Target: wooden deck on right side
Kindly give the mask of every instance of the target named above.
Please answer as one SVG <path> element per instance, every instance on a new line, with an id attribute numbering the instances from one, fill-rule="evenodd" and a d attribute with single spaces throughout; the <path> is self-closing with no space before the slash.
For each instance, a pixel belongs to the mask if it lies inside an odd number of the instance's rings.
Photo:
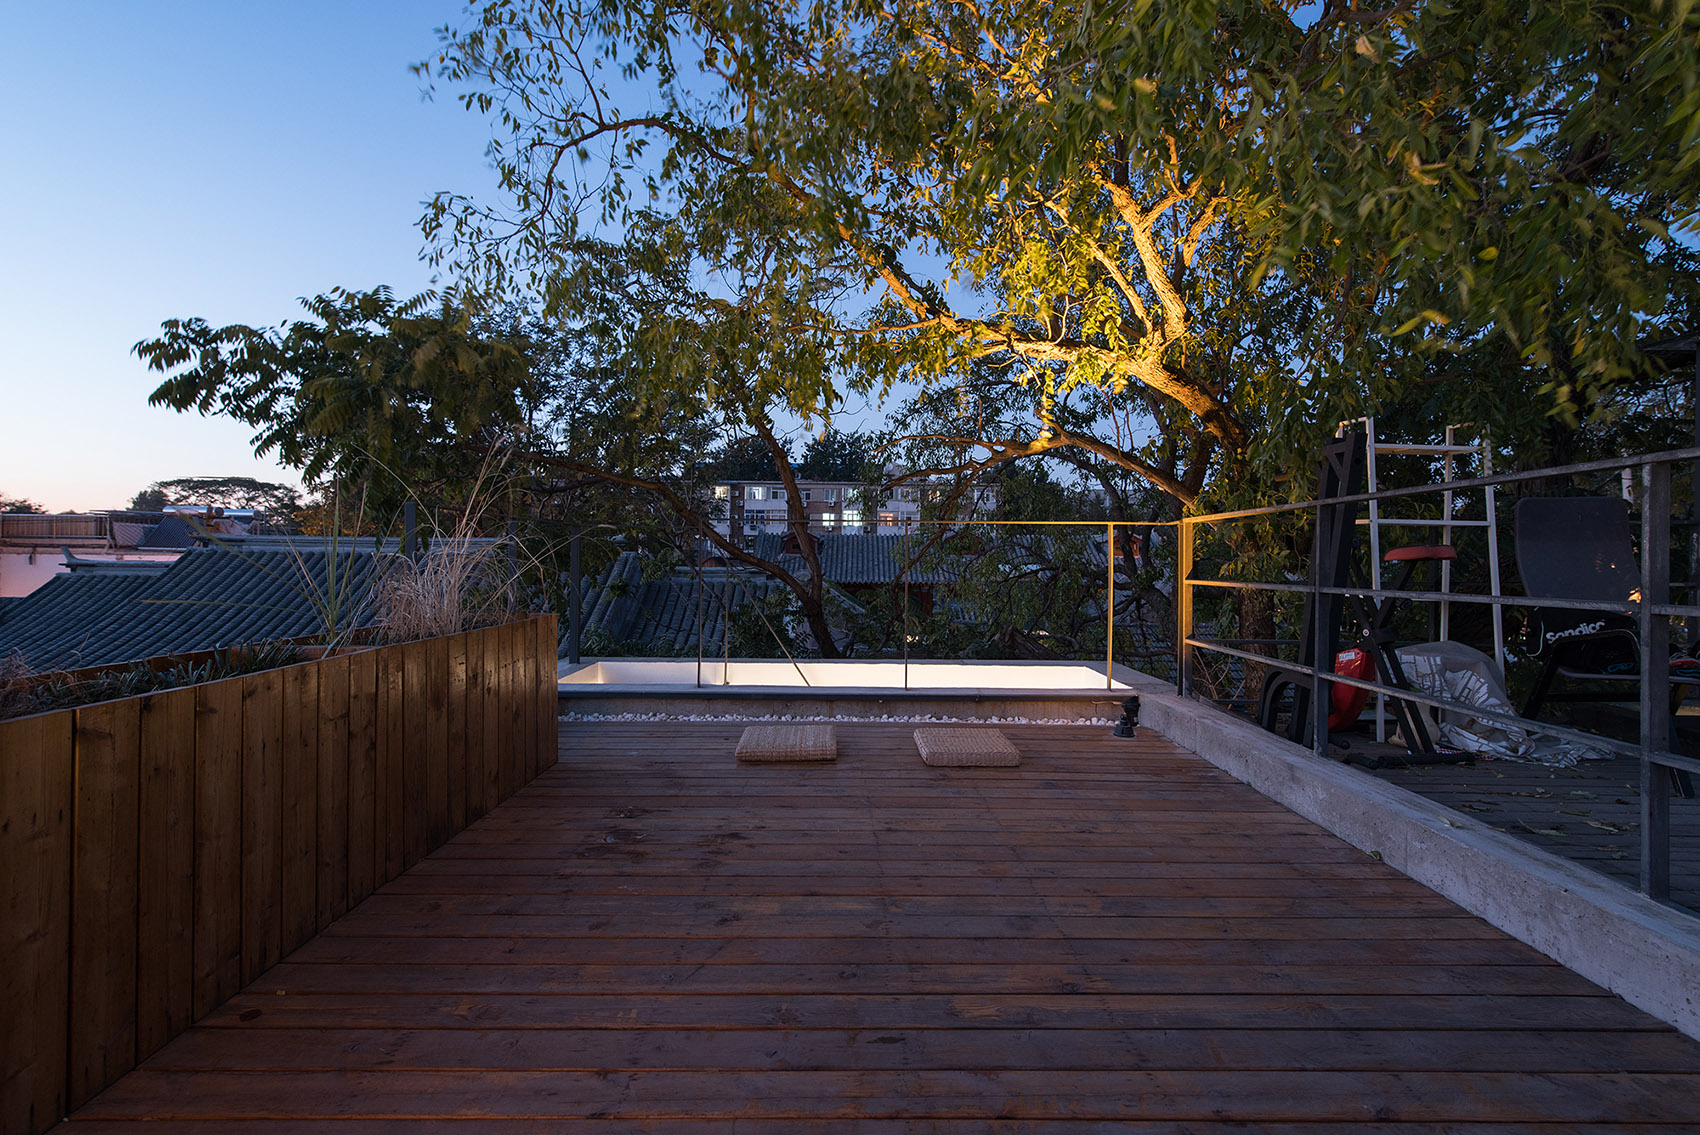
<path id="1" fill-rule="evenodd" d="M 1640 842 L 1639 763 L 1633 756 L 1583 761 L 1567 769 L 1507 760 L 1482 760 L 1473 765 L 1402 766 L 1397 760 L 1403 750 L 1386 745 L 1389 764 L 1373 772 L 1375 776 L 1465 813 L 1501 831 L 1598 871 L 1633 891 L 1639 886 Z M 1700 799 L 1671 799 L 1671 899 L 1700 916 Z"/>
<path id="2" fill-rule="evenodd" d="M 1694 1132 L 1700 1122 L 1700 1046 L 1159 737 L 1120 741 L 1100 727 L 1005 727 L 1025 758 L 1020 768 L 930 769 L 918 759 L 908 725 L 840 723 L 836 765 L 740 766 L 737 723 L 564 724 L 559 765 L 342 919 L 75 1115 L 68 1135 L 301 1131 L 420 1133 L 608 1129 L 657 1133 L 842 1131 L 1431 1132 Z"/>

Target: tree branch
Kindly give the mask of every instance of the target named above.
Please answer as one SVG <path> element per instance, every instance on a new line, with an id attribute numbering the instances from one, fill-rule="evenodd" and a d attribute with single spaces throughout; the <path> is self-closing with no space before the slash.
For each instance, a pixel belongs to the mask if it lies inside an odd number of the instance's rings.
<path id="1" fill-rule="evenodd" d="M 996 440 L 935 435 L 918 435 L 910 440 L 932 440 L 950 444 L 978 447 L 988 450 L 988 457 L 975 461 L 965 461 L 952 465 L 914 471 L 888 482 L 888 488 L 925 477 L 956 476 L 970 472 L 982 472 L 1019 459 L 1044 455 L 1054 450 L 1071 447 L 1089 452 L 1142 477 L 1189 507 L 1195 502 L 1198 494 L 1173 477 L 1127 453 L 1096 439 L 1053 426 L 1046 435 L 1034 440 L 1001 439 Z"/>

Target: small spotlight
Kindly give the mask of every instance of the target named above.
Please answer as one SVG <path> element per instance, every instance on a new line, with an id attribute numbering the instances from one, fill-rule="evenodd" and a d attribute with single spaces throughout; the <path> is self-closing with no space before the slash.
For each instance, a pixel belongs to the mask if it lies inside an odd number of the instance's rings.
<path id="1" fill-rule="evenodd" d="M 1117 737 L 1131 738 L 1135 737 L 1139 714 L 1139 698 L 1135 695 L 1129 697 L 1122 703 L 1123 715 L 1121 720 L 1117 722 L 1113 730 L 1113 735 Z"/>

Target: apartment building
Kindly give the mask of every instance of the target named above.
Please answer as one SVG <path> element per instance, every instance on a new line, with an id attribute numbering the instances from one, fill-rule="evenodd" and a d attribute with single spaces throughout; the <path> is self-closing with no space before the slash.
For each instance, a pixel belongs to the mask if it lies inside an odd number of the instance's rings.
<path id="1" fill-rule="evenodd" d="M 799 481 L 795 484 L 808 518 L 809 530 L 821 534 L 897 534 L 922 516 L 924 506 L 942 500 L 950 490 L 948 481 L 913 481 L 884 494 L 880 489 L 854 482 Z M 789 523 L 789 490 L 778 480 L 721 482 L 713 487 L 713 496 L 725 506 L 715 528 L 723 535 L 735 537 L 746 547 L 753 547 L 759 535 L 785 533 Z M 996 487 L 980 486 L 971 491 L 956 511 L 963 517 L 984 515 L 996 507 Z"/>

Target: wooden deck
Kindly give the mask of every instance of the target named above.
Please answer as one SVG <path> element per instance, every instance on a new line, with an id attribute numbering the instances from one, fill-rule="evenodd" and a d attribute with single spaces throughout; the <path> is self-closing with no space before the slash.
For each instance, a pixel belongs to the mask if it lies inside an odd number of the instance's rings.
<path id="1" fill-rule="evenodd" d="M 1469 814 L 1499 830 L 1598 871 L 1632 890 L 1639 886 L 1640 836 L 1639 763 L 1632 756 L 1585 761 L 1571 768 L 1556 768 L 1505 760 L 1484 760 L 1472 765 L 1405 766 L 1395 763 L 1374 772 L 1378 777 Z M 1675 798 L 1671 802 L 1671 896 L 1673 901 L 1700 913 L 1700 800 Z M 1387 745 L 1393 763 L 1403 751 Z"/>
<path id="2" fill-rule="evenodd" d="M 64 1132 L 183 1132 L 577 1130 L 569 1119 L 646 1132 L 1200 1130 L 1530 1132 L 1695 1130 L 1700 1112 L 1700 1046 L 1162 740 L 1116 741 L 1101 727 L 1005 727 L 1026 758 L 1019 769 L 930 769 L 918 760 L 907 725 L 841 724 L 836 766 L 736 765 L 736 724 L 564 725 L 560 765 L 356 909 L 76 1114 Z"/>

